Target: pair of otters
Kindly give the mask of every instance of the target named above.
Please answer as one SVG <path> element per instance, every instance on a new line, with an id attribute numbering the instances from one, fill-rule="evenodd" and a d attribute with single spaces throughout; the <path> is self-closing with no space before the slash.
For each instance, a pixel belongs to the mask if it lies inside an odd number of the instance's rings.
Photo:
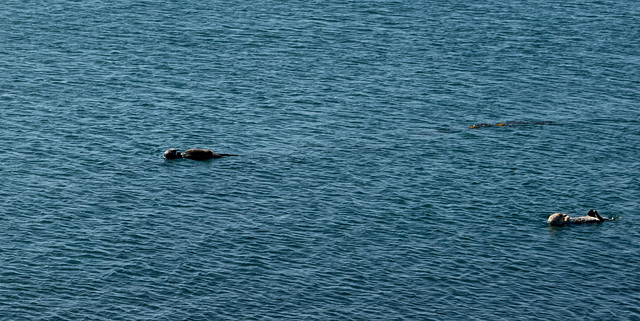
<path id="1" fill-rule="evenodd" d="M 576 224 L 591 223 L 600 223 L 606 220 L 610 220 L 610 218 L 605 218 L 599 215 L 600 214 L 596 211 L 592 209 L 587 213 L 587 216 L 575 217 L 570 217 L 566 214 L 562 213 L 555 213 L 551 215 L 548 219 L 547 223 L 552 226 L 564 226 Z"/>
<path id="2" fill-rule="evenodd" d="M 576 217 L 570 217 L 566 214 L 562 213 L 554 213 L 548 218 L 547 223 L 552 226 L 564 226 L 576 224 L 591 223 L 600 223 L 611 219 L 600 216 L 596 210 L 590 209 L 586 216 Z M 220 158 L 224 156 L 238 156 L 238 155 L 214 153 L 208 149 L 189 149 L 182 153 L 175 149 L 170 149 L 164 152 L 164 158 L 169 159 L 176 159 L 183 158 L 195 160 L 206 160 L 214 158 Z"/>
<path id="3" fill-rule="evenodd" d="M 164 152 L 164 159 L 178 159 L 183 158 L 195 160 L 206 160 L 214 158 L 220 158 L 224 156 L 237 156 L 239 155 L 226 154 L 214 153 L 208 149 L 189 149 L 182 153 L 176 149 L 172 148 Z"/>

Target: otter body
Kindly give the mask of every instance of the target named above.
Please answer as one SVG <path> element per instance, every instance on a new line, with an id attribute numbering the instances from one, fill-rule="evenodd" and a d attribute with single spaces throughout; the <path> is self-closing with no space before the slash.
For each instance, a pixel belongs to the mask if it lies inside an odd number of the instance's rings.
<path id="1" fill-rule="evenodd" d="M 205 160 L 215 158 L 220 158 L 219 154 L 214 154 L 211 150 L 207 149 L 187 149 L 182 155 L 183 158 L 195 160 Z"/>
<path id="2" fill-rule="evenodd" d="M 175 149 L 170 149 L 164 152 L 164 158 L 169 159 L 178 159 L 183 158 L 195 160 L 206 160 L 214 158 L 220 158 L 224 156 L 237 156 L 239 155 L 225 154 L 213 153 L 210 149 L 189 149 L 182 153 Z"/>
<path id="3" fill-rule="evenodd" d="M 495 126 L 498 127 L 505 127 L 521 125 L 532 124 L 540 125 L 551 124 L 554 122 L 550 121 L 541 121 L 537 122 L 521 121 L 506 121 L 508 122 L 494 123 L 496 124 L 486 123 L 475 124 L 469 127 L 469 128 L 473 129 L 477 129 L 479 128 Z"/>
<path id="4" fill-rule="evenodd" d="M 600 223 L 610 219 L 609 218 L 605 218 L 599 215 L 600 214 L 596 211 L 592 209 L 587 213 L 587 216 L 575 217 L 570 217 L 566 214 L 562 213 L 555 213 L 551 215 L 548 219 L 547 223 L 552 226 L 563 226 L 579 224 L 590 223 Z"/>

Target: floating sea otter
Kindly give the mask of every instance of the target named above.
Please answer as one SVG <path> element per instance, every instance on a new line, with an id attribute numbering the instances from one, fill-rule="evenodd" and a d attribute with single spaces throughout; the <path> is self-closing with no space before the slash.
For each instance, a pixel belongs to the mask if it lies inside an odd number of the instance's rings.
<path id="1" fill-rule="evenodd" d="M 564 226 L 577 224 L 590 223 L 600 223 L 606 220 L 610 220 L 610 218 L 605 218 L 599 215 L 597 211 L 591 209 L 587 214 L 587 216 L 575 217 L 569 217 L 567 214 L 559 213 L 552 214 L 548 219 L 547 223 L 552 226 Z"/>
<path id="2" fill-rule="evenodd" d="M 519 121 L 507 121 L 509 122 L 505 122 L 493 124 L 487 123 L 475 124 L 469 127 L 469 128 L 474 129 L 485 127 L 496 126 L 500 127 L 505 126 L 513 126 L 527 124 L 535 124 L 540 125 L 549 124 L 553 122 L 551 121 L 541 121 L 537 122 Z"/>
<path id="3" fill-rule="evenodd" d="M 220 158 L 224 156 L 237 156 L 239 155 L 225 154 L 214 153 L 208 149 L 188 149 L 183 153 L 173 148 L 166 151 L 163 156 L 167 159 L 176 159 L 183 158 L 195 160 L 206 160 L 214 158 Z"/>

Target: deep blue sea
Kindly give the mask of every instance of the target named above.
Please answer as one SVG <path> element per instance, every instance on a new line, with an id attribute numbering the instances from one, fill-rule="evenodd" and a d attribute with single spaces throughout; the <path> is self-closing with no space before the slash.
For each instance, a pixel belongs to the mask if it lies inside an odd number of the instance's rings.
<path id="1" fill-rule="evenodd" d="M 377 0 L 205 1 L 4 0 L 0 10 L 0 320 L 640 320 L 640 1 L 625 0 L 458 1 Z M 545 222 L 556 211 L 579 217 L 592 208 L 613 219 L 601 224 L 551 228 Z M 168 149 L 205 148 L 241 156 L 202 161 L 162 159 Z M 532 122 L 470 129 L 474 123 Z"/>

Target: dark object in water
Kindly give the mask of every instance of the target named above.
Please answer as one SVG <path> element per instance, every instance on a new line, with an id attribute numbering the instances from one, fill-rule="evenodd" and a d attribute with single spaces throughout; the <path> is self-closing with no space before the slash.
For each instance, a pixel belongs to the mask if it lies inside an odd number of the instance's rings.
<path id="1" fill-rule="evenodd" d="M 599 215 L 599 213 L 595 210 L 591 209 L 587 214 L 587 216 L 575 217 L 570 217 L 566 214 L 562 213 L 555 213 L 551 215 L 548 219 L 547 223 L 552 226 L 563 226 L 579 224 L 590 223 L 600 223 L 606 220 L 610 220 L 610 218 L 605 218 Z"/>
<path id="2" fill-rule="evenodd" d="M 528 124 L 534 124 L 541 125 L 554 123 L 551 121 L 546 121 L 532 122 L 534 123 L 527 121 L 506 121 L 508 122 L 494 123 L 496 124 L 485 123 L 475 124 L 469 127 L 469 128 L 474 129 L 485 127 L 495 126 L 499 127 L 508 126 L 514 126 Z"/>
<path id="3" fill-rule="evenodd" d="M 239 155 L 226 154 L 214 153 L 208 149 L 189 149 L 182 153 L 175 149 L 170 149 L 164 152 L 163 157 L 167 159 L 176 159 L 183 158 L 195 160 L 206 160 L 214 158 L 220 158 L 224 156 L 237 156 Z"/>
<path id="4" fill-rule="evenodd" d="M 175 159 L 182 158 L 182 156 L 181 152 L 177 150 L 172 148 L 164 152 L 164 153 L 163 157 L 166 159 Z"/>

